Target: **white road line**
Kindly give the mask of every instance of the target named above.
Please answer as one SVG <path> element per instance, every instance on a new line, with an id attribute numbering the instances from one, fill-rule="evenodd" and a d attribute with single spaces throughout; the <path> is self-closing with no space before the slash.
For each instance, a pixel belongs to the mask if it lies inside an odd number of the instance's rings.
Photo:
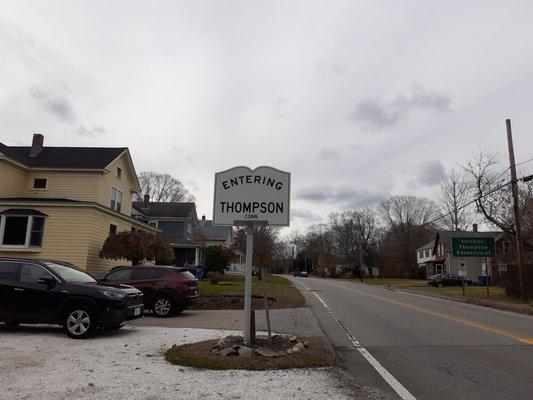
<path id="1" fill-rule="evenodd" d="M 360 343 L 338 317 L 336 317 L 332 310 L 322 298 L 318 294 L 301 282 L 297 281 L 300 284 L 317 298 L 332 316 L 336 322 L 345 332 L 349 340 L 352 344 L 359 352 L 399 396 L 403 400 L 417 400 L 407 389 L 374 358 Z"/>

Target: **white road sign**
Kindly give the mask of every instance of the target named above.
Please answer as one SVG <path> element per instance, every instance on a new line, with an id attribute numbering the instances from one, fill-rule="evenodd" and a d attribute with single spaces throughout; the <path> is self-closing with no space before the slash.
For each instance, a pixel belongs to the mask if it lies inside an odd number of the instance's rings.
<path id="1" fill-rule="evenodd" d="M 289 226 L 290 208 L 290 173 L 266 166 L 262 166 L 253 170 L 244 166 L 239 166 L 215 174 L 215 183 L 213 225 L 242 225 L 246 222 L 256 222 L 260 221 L 269 225 Z"/>

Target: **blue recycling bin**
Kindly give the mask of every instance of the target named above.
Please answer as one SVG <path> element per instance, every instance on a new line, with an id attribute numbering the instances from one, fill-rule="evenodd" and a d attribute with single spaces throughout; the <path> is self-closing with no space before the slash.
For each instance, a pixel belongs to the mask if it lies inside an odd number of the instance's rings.
<path id="1" fill-rule="evenodd" d="M 490 287 L 491 280 L 490 279 L 490 275 L 489 277 L 483 276 L 478 276 L 478 281 L 480 286 L 486 286 L 487 284 L 487 280 L 488 278 L 488 283 Z"/>
<path id="2" fill-rule="evenodd" d="M 204 272 L 204 268 L 202 267 L 196 267 L 195 272 L 195 276 L 198 280 L 202 280 Z"/>

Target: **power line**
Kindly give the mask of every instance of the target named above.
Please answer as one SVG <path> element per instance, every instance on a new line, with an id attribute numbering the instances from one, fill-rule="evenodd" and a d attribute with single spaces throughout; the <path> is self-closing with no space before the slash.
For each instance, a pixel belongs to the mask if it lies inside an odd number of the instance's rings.
<path id="1" fill-rule="evenodd" d="M 448 213 L 440 216 L 432 220 L 427 222 L 426 224 L 432 224 L 437 221 L 441 219 L 449 216 L 456 212 L 461 210 L 474 203 L 478 200 L 485 197 L 490 195 L 503 188 L 513 183 L 513 180 L 499 186 L 484 194 L 475 198 L 467 203 Z M 529 175 L 515 180 L 520 181 L 527 182 L 533 180 L 533 175 Z"/>

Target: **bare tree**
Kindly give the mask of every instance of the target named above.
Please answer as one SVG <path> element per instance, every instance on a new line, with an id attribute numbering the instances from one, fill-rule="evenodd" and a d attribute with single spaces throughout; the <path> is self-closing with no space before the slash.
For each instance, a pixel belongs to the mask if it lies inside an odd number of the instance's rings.
<path id="1" fill-rule="evenodd" d="M 438 195 L 440 205 L 442 209 L 442 223 L 446 229 L 454 231 L 460 231 L 467 230 L 470 225 L 474 222 L 474 212 L 473 208 L 469 203 L 472 199 L 472 187 L 462 174 L 455 170 L 451 170 L 440 184 Z"/>
<path id="2" fill-rule="evenodd" d="M 475 195 L 475 205 L 478 212 L 481 213 L 487 223 L 501 230 L 514 236 L 515 234 L 512 193 L 511 190 L 509 177 L 505 176 L 506 169 L 502 174 L 497 171 L 502 156 L 498 154 L 482 150 L 471 158 L 463 167 L 470 178 L 470 184 Z M 528 226 L 527 213 L 528 201 L 532 197 L 533 189 L 533 182 L 522 183 L 519 188 L 519 206 L 524 224 Z"/>
<path id="3" fill-rule="evenodd" d="M 141 188 L 141 191 L 134 196 L 135 201 L 143 201 L 145 195 L 150 195 L 150 201 L 157 202 L 181 202 L 194 201 L 194 196 L 192 196 L 179 179 L 175 178 L 168 174 L 154 172 L 152 171 L 144 171 L 139 174 L 139 180 Z"/>
<path id="4" fill-rule="evenodd" d="M 363 266 L 371 266 L 375 264 L 375 259 L 377 246 L 376 242 L 378 230 L 378 222 L 375 214 L 373 210 L 369 208 L 359 210 L 346 211 L 342 213 L 332 213 L 329 217 L 329 221 L 332 235 L 337 253 L 346 256 L 351 260 L 354 267 L 353 271 L 355 274 L 355 266 L 358 265 L 359 271 L 361 276 Z"/>
<path id="5" fill-rule="evenodd" d="M 439 217 L 439 207 L 429 199 L 412 196 L 394 196 L 378 204 L 378 212 L 384 222 L 386 229 L 382 243 L 383 261 L 389 275 L 415 278 L 418 272 L 416 261 L 416 249 L 432 238 L 436 228 L 434 222 Z"/>

